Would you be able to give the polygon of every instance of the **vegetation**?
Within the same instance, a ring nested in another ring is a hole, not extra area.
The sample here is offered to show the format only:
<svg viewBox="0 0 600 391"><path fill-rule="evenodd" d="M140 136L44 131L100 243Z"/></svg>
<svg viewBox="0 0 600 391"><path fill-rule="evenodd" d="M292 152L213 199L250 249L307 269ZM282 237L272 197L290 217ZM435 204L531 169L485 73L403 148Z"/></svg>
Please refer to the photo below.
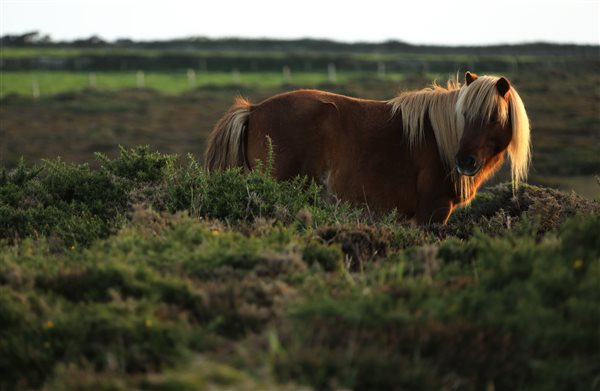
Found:
<svg viewBox="0 0 600 391"><path fill-rule="evenodd" d="M318 72L300 72L292 74L288 77L280 72L206 72L200 71L189 77L187 71L173 72L148 72L144 73L143 87L169 94L179 94L193 91L197 88L240 87L265 88L274 88L293 83L297 85L314 86L329 82L329 77L326 71ZM35 83L40 95L51 95L79 91L87 89L105 91L115 91L138 87L138 75L136 71L90 73L84 72L44 71L16 72L4 72L1 82L0 97L15 94L27 96L32 96L32 83ZM342 84L357 81L364 77L364 73L358 72L342 72L336 74L336 81ZM391 83L397 82L405 78L405 73L388 73L384 79ZM431 79L441 76L437 74L430 74Z"/></svg>
<svg viewBox="0 0 600 391"><path fill-rule="evenodd" d="M375 219L366 211L323 199L320 187L302 178L278 183L269 176L270 164L246 176L235 170L207 175L191 156L183 159L142 148L122 149L116 159L99 154L97 168L51 160L32 166L23 162L0 173L0 369L0 389L94 390L251 389L460 389L587 390L597 385L600 358L598 277L600 273L600 203L546 188L523 186L514 197L509 185L499 185L478 196L471 207L458 210L447 226L413 227L393 214Z"/></svg>

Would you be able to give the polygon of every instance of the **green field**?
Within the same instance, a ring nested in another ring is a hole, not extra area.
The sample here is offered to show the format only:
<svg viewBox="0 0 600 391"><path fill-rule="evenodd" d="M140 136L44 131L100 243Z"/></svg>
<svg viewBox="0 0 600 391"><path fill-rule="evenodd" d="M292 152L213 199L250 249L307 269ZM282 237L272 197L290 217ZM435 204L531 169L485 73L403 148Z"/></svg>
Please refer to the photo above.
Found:
<svg viewBox="0 0 600 391"><path fill-rule="evenodd" d="M283 73L269 72L257 72L241 73L236 77L233 72L197 72L191 82L186 71L176 72L144 72L144 86L167 94L177 94L200 87L238 86L251 87L278 87L285 84L302 85L308 87L330 82L328 72L307 72L291 73L289 78L284 77ZM0 97L10 94L32 95L33 84L37 84L40 96L80 90L93 87L91 79L95 78L95 88L101 91L115 91L128 88L134 88L138 86L138 79L137 72L87 72L40 71L36 72L1 72L0 77ZM361 79L369 75L362 72L340 72L336 74L336 83L344 84ZM399 73L387 73L383 79L392 82L400 82L406 75ZM433 79L441 75L431 74Z"/></svg>

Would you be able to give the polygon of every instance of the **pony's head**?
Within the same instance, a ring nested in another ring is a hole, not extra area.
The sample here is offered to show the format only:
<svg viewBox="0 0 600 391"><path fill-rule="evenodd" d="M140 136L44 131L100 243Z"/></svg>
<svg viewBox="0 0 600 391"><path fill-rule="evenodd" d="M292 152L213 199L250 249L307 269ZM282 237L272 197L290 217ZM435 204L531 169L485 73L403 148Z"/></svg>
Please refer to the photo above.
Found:
<svg viewBox="0 0 600 391"><path fill-rule="evenodd" d="M465 176L474 176L490 167L503 158L504 153L508 152L511 162L511 172L514 189L526 177L530 160L530 132L529 121L523 104L517 92L506 78L502 77L486 76L478 77L474 73L467 72L465 78L465 85L461 88L456 105L457 126L462 133L455 159L456 168L459 174Z"/></svg>

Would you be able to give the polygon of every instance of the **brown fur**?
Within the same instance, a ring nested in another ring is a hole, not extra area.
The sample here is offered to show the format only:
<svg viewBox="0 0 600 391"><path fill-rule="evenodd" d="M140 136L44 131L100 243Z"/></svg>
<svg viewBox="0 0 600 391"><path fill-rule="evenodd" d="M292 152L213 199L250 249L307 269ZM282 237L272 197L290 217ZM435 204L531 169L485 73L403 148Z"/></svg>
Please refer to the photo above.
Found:
<svg viewBox="0 0 600 391"><path fill-rule="evenodd" d="M464 136L459 146L462 152L486 144L481 157L483 164L476 176L470 177L469 194L458 194L455 169L441 159L435 134L428 116L423 119L422 134L417 145L411 145L404 129L401 109L393 115L390 102L359 99L316 90L299 90L274 96L257 105L238 101L217 124L208 141L205 164L208 170L220 169L232 166L248 166L251 170L258 160L267 160L268 138L272 140L275 158L274 176L282 181L300 175L315 179L323 184L329 192L356 205L368 205L370 210L384 213L395 208L407 218L414 218L419 223L446 222L455 207L470 201L481 183L499 168L511 137L510 124L505 124L495 131L502 134L491 141L482 136L487 133L474 131L483 127L471 121L465 124L465 135L471 135L471 145ZM240 107L247 112L243 135L237 149L228 144L232 113L239 113ZM445 93L459 93L457 89ZM240 157L245 150L245 159ZM242 151L234 155L233 150Z"/></svg>

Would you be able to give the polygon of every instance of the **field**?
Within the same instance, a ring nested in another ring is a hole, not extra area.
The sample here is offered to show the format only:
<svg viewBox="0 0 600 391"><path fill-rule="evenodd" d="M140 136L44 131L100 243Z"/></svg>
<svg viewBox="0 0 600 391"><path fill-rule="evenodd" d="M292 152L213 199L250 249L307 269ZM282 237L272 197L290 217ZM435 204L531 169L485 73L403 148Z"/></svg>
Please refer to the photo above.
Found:
<svg viewBox="0 0 600 391"><path fill-rule="evenodd" d="M196 88L242 86L246 88L276 88L286 84L294 85L313 86L326 83L330 80L327 72L303 72L291 74L287 77L281 72L256 72L240 73L236 76L234 72L198 72L190 79L186 71L176 72L145 72L143 87L171 95L192 91ZM93 88L102 91L116 91L124 89L138 87L138 77L137 72L95 72L91 73L58 71L48 72L5 72L1 80L0 89L0 98L10 94L32 95L32 85L34 80L41 95L52 95L60 93L77 91ZM343 85L364 78L364 72L344 72L336 75L336 82ZM387 73L382 79L391 83L401 81L406 76L401 73ZM436 74L430 74L432 80L441 76ZM95 80L91 85L90 78Z"/></svg>
<svg viewBox="0 0 600 391"><path fill-rule="evenodd" d="M542 54L472 54L477 50L438 48L436 53L397 53L403 46L390 44L389 52L357 50L333 43L326 54L309 41L312 52L301 54L260 48L261 41L240 52L237 40L217 51L206 41L192 51L168 52L134 45L130 48L3 47L0 104L0 391L7 390L510 390L596 390L600 385L600 122L597 59L558 53L567 49L541 47ZM502 170L469 207L457 210L447 225L414 226L392 212L382 217L324 196L322 187L303 178L278 183L269 175L273 159L247 176L236 170L207 174L200 164L206 135L238 94L257 102L279 92L299 88L319 88L359 97L388 100L401 90L422 88L435 79L442 82L464 62L507 75L520 92L532 121L533 165L529 182L514 194ZM184 63L209 56L208 70L197 67L192 78L186 65L162 70L175 55ZM144 59L157 69L146 69L142 87L136 69L99 69L120 65L125 57L130 63ZM40 69L41 59L63 59L67 67L90 58L89 69ZM429 61L428 69L406 70L404 61ZM333 60L339 65L333 82L327 66ZM292 74L284 77L280 69L289 59ZM227 67L238 61L238 77ZM310 59L312 70L297 68ZM577 73L564 68L574 60ZM40 96L32 97L34 79ZM570 54L590 48L568 48Z"/></svg>

